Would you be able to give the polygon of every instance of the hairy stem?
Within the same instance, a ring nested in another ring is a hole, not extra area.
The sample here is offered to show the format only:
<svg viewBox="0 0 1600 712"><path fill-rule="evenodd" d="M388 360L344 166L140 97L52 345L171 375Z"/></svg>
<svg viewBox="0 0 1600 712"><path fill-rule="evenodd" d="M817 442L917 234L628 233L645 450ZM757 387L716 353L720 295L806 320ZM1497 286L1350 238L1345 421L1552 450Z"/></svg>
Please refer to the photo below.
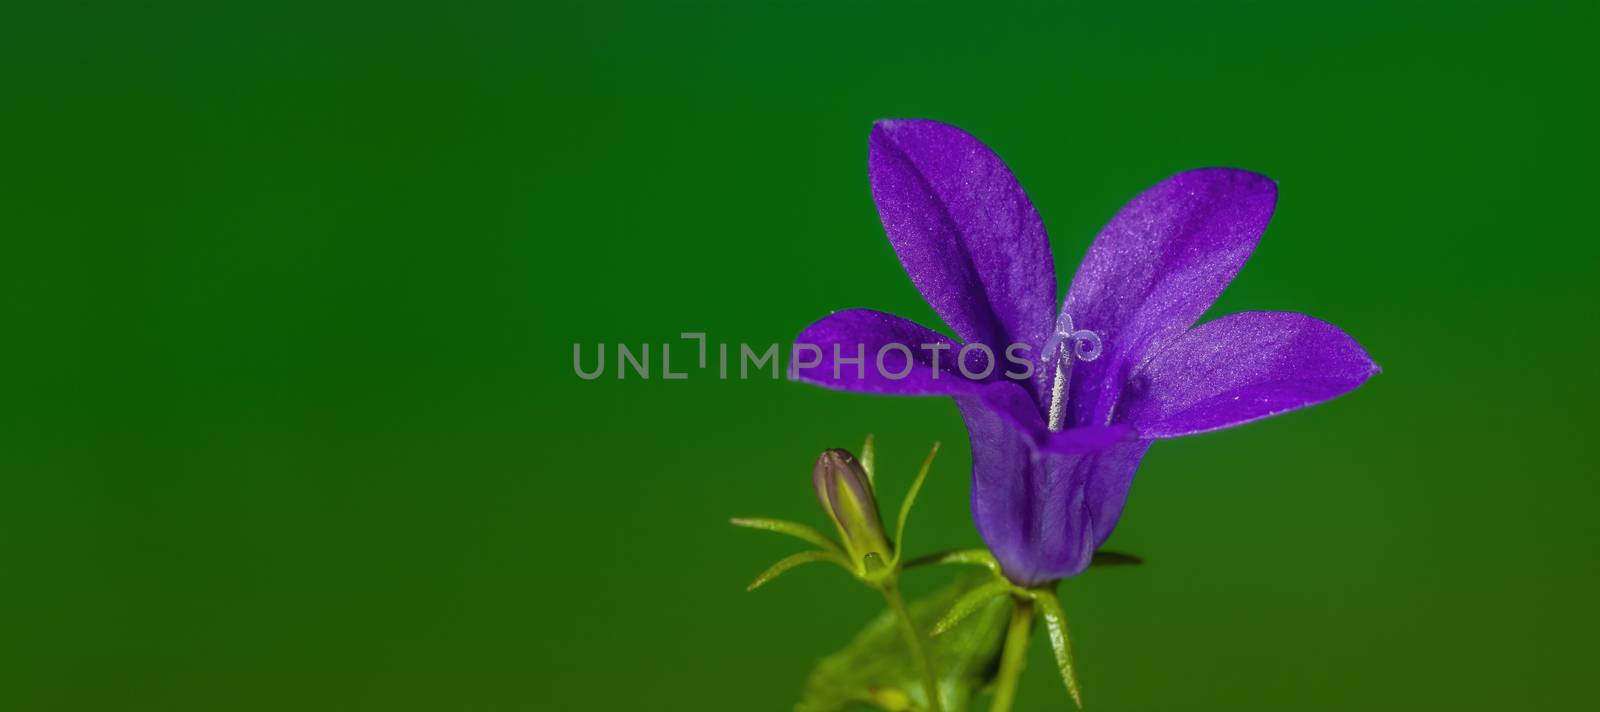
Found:
<svg viewBox="0 0 1600 712"><path fill-rule="evenodd" d="M922 682L928 701L928 709L932 712L941 712L942 708L939 690L938 677L923 642L923 637L917 628L895 584L891 582L881 588L883 594L899 623L908 648L922 675Z"/></svg>
<svg viewBox="0 0 1600 712"><path fill-rule="evenodd" d="M1004 644L1000 669L996 683L994 698L991 707L991 712L1009 712L1013 704L1020 675L1025 663L1028 643L1031 636L1032 602L1021 598L1016 598Z"/></svg>

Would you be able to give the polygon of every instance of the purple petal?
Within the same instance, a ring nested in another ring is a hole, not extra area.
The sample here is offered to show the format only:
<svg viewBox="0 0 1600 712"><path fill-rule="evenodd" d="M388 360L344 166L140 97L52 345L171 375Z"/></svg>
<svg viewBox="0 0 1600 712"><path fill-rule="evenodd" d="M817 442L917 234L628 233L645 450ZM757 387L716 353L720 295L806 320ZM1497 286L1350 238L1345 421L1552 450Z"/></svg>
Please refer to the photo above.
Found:
<svg viewBox="0 0 1600 712"><path fill-rule="evenodd" d="M1087 478L1089 491L1088 499L1094 504L1094 530L1096 551L1109 538L1119 520L1139 464L1152 441L1148 440L1126 442L1085 456L1092 461L1087 464L1090 473Z"/></svg>
<svg viewBox="0 0 1600 712"><path fill-rule="evenodd" d="M912 321L888 313L863 309L851 309L832 314L812 324L796 337L790 372L791 378L838 390L897 395L938 395L977 394L983 390L984 382L966 378L958 369L957 360L961 346L947 337ZM983 370L976 362L983 357L980 351L969 352L969 371L979 373ZM814 345L817 351L811 353L801 345Z"/></svg>
<svg viewBox="0 0 1600 712"><path fill-rule="evenodd" d="M972 509L975 523L988 548L995 554L1010 579L1020 584L1034 585L1074 575L1088 566L1094 552L1110 533L1120 515L1136 467L1149 441L1123 442L1095 452L1060 455L1033 452L1026 435L981 401L967 396L957 399L969 432L973 455Z"/></svg>
<svg viewBox="0 0 1600 712"><path fill-rule="evenodd" d="M1379 370L1360 345L1337 327L1303 314L1276 312L1244 312L1215 319L1181 336L1149 361L1128 384L1117 420L1133 424L1145 438L1176 437L1234 426L1329 400L1355 389Z"/></svg>
<svg viewBox="0 0 1600 712"><path fill-rule="evenodd" d="M981 342L1001 350L1012 343L1041 344L1055 317L1056 282L1052 257L1042 220L1007 166L981 142L956 127L928 120L886 120L875 123L869 139L869 169L873 195L886 233L908 275L935 312L966 342Z"/></svg>
<svg viewBox="0 0 1600 712"><path fill-rule="evenodd" d="M796 337L795 343L816 346L816 350L798 354L791 361L791 378L835 389L858 392L901 395L942 395L969 396L1024 436L1035 449L1061 454L1069 454L1101 449L1132 438L1135 429L1125 424L1080 428L1054 433L1048 431L1026 389L1001 375L1007 370L998 361L993 369L986 368L987 356L979 349L969 350L964 374L958 362L961 346L937 332L895 315L864 309L840 311L814 323ZM987 377L973 378L967 374L978 375L989 370Z"/></svg>
<svg viewBox="0 0 1600 712"><path fill-rule="evenodd" d="M1236 169L1213 168L1183 172L1150 188L1123 207L1097 237L1077 271L1063 308L1080 328L1098 333L1105 351L1097 361L1075 365L1071 390L1074 423L1108 423L1127 376L1151 355L1183 333L1206 311L1248 258L1267 225L1276 200L1276 185L1267 177Z"/></svg>

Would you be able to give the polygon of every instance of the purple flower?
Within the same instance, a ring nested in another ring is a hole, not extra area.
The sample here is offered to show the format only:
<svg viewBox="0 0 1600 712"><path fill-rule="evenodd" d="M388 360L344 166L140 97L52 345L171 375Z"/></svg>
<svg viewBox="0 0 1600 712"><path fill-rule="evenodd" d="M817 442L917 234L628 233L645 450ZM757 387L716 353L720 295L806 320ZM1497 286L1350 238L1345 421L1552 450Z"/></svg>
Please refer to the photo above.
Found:
<svg viewBox="0 0 1600 712"><path fill-rule="evenodd" d="M912 282L961 342L891 314L862 309L839 311L807 327L795 342L819 346L821 358L793 365L793 377L830 388L884 394L954 396L969 431L973 456L972 511L981 535L1012 581L1031 586L1078 574L1110 534L1119 517L1139 461L1154 440L1222 429L1319 403L1351 391L1379 370L1356 341L1331 324L1297 313L1244 311L1191 328L1243 265L1266 228L1276 200L1276 185L1261 174L1226 168L1193 169L1164 180L1125 205L1097 237L1082 261L1059 311L1051 251L1041 218L1005 164L982 143L956 127L926 120L887 120L876 123L868 141L871 189L887 235Z"/></svg>

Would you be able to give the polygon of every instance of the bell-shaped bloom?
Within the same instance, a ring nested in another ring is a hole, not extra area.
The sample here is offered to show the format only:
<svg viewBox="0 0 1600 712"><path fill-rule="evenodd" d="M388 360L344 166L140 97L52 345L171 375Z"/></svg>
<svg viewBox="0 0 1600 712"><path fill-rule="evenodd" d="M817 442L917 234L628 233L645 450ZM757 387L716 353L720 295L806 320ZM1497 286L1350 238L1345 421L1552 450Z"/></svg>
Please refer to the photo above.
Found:
<svg viewBox="0 0 1600 712"><path fill-rule="evenodd" d="M968 428L973 456L971 507L979 533L1013 582L1031 586L1078 574L1111 533L1122 511L1137 465L1152 441L1230 427L1329 400L1356 388L1379 369L1355 340L1331 324L1297 313L1243 312L1193 326L1248 259L1267 226L1276 201L1276 184L1264 176L1236 169L1210 168L1178 173L1138 195L1112 218L1088 250L1060 307L1051 251L1041 218L1008 168L988 147L958 128L927 120L887 120L876 123L868 141L871 190L888 238L913 284L961 341L892 314L863 309L835 312L804 329L795 342L816 345L821 357L791 364L792 377L831 388L877 394L954 396Z"/></svg>

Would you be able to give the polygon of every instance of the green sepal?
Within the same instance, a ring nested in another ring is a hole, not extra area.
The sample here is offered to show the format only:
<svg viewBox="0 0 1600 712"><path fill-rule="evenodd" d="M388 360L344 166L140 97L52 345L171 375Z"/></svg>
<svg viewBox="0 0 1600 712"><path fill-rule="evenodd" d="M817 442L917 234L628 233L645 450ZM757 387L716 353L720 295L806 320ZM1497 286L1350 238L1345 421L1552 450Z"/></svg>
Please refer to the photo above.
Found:
<svg viewBox="0 0 1600 712"><path fill-rule="evenodd" d="M904 563L903 568L912 568L922 566L940 564L973 565L980 566L1001 577L1002 573L999 563L990 552L985 549L962 549L939 552L919 557Z"/></svg>
<svg viewBox="0 0 1600 712"><path fill-rule="evenodd" d="M869 433L865 439L860 451L860 455L858 459L867 477L869 485L875 490L876 486L875 479L875 458L874 435Z"/></svg>
<svg viewBox="0 0 1600 712"><path fill-rule="evenodd" d="M1059 600L1053 591L1042 589L1034 589L1031 596L1040 609L1041 615L1045 622L1051 646L1055 656L1060 674L1069 694L1077 707L1082 709L1081 691L1075 674L1065 615Z"/></svg>
<svg viewBox="0 0 1600 712"><path fill-rule="evenodd" d="M909 514L930 470L932 463L940 448L940 442L935 442L908 491L902 503L898 516L894 540L895 551L895 560L898 561L905 547L903 537L906 524Z"/></svg>
<svg viewBox="0 0 1600 712"><path fill-rule="evenodd" d="M1090 565L1092 567L1121 566L1134 566L1143 564L1143 560L1137 556L1124 553L1105 550L1100 550L1093 554Z"/></svg>
<svg viewBox="0 0 1600 712"><path fill-rule="evenodd" d="M802 552L789 556L775 563L763 572L747 586L747 591L753 591L768 582L793 568L809 563L823 561L833 563L851 572L851 566L834 552L818 550Z"/></svg>
<svg viewBox="0 0 1600 712"><path fill-rule="evenodd" d="M991 598L1008 594L1012 590L1012 586L1004 580L993 580L969 591L957 600L933 628L931 635L940 636L970 615L984 606Z"/></svg>
<svg viewBox="0 0 1600 712"><path fill-rule="evenodd" d="M844 553L839 545L815 529L803 524L782 520L763 518L733 518L729 522L736 526L786 534L810 543L844 558Z"/></svg>
<svg viewBox="0 0 1600 712"><path fill-rule="evenodd" d="M808 679L803 697L795 712L839 712L864 704L880 710L926 710L927 702L917 664L907 655L899 626L892 612L886 611L870 621L845 648L819 661ZM1012 605L1010 597L1000 596L991 598L967 616L967 622L929 641L929 652L938 673L944 712L964 712L977 692L990 683L998 659ZM909 603L910 617L919 630L929 630L938 618L969 592L993 581L990 576L976 572L959 577L950 584Z"/></svg>

